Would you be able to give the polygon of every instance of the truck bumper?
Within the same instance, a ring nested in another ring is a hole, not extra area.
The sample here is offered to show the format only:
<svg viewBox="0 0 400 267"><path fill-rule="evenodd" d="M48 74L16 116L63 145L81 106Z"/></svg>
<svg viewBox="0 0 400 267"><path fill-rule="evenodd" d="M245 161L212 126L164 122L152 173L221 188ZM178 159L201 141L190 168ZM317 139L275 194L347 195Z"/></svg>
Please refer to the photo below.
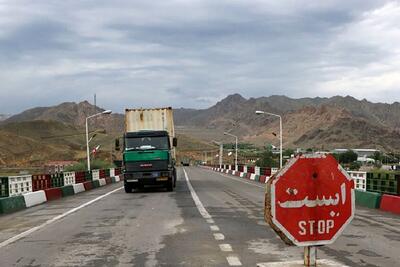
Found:
<svg viewBox="0 0 400 267"><path fill-rule="evenodd" d="M167 185L171 183L174 178L173 176L173 172L172 171L168 171L168 172L163 171L164 172L152 173L151 177L150 175L143 175L143 173L124 173L124 184L128 184L134 188L135 187L151 186L160 185Z"/></svg>

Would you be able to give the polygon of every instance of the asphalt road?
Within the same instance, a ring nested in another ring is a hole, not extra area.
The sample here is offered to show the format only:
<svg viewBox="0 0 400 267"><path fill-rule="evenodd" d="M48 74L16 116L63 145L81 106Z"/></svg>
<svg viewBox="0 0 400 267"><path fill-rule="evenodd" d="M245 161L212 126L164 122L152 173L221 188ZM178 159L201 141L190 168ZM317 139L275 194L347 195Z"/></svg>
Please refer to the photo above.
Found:
<svg viewBox="0 0 400 267"><path fill-rule="evenodd" d="M262 184L196 167L186 167L187 183L183 170L179 168L177 186L175 192L167 192L161 189L153 189L127 194L122 190L122 183L111 185L60 200L54 201L13 214L0 216L0 266L254 266L258 263L265 262L298 260L302 258L302 249L285 245L266 224L263 219L264 188ZM375 210L358 208L355 219L333 245L318 248L318 258L329 259L350 266L398 266L400 259L400 217ZM83 206L89 201L93 202L89 205Z"/></svg>

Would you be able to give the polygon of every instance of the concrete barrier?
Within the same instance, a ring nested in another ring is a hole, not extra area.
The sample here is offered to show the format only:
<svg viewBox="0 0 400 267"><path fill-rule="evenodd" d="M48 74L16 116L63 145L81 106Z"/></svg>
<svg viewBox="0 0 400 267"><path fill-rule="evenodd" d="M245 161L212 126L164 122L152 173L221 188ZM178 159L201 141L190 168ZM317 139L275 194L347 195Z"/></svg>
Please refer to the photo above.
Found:
<svg viewBox="0 0 400 267"><path fill-rule="evenodd" d="M100 186L103 186L107 184L105 179L104 178L100 178L99 181Z"/></svg>
<svg viewBox="0 0 400 267"><path fill-rule="evenodd" d="M43 190L45 191L47 201L55 200L61 198L62 196L62 192L60 188L51 188Z"/></svg>
<svg viewBox="0 0 400 267"><path fill-rule="evenodd" d="M95 188L96 188L100 187L100 183L99 180L94 180L90 183L92 183L92 187Z"/></svg>
<svg viewBox="0 0 400 267"><path fill-rule="evenodd" d="M4 197L0 198L0 214L5 213L10 213L27 208L49 201L72 195L89 190L95 187L99 187L111 183L115 183L121 180L119 176L110 177L93 181L89 181L82 183L53 188L31 192L27 192L23 195ZM31 185L28 183L24 185Z"/></svg>
<svg viewBox="0 0 400 267"><path fill-rule="evenodd" d="M73 186L74 194L77 194L85 191L85 188L83 183L77 183L79 184L74 184Z"/></svg>
<svg viewBox="0 0 400 267"><path fill-rule="evenodd" d="M23 196L14 196L12 197L0 198L0 213L9 213L24 209L26 208L25 200Z"/></svg>
<svg viewBox="0 0 400 267"><path fill-rule="evenodd" d="M364 192L359 190L355 190L355 192L356 204L362 206L370 208L374 208L376 209L380 207L381 194L373 192Z"/></svg>
<svg viewBox="0 0 400 267"><path fill-rule="evenodd" d="M75 194L74 191L74 189L72 185L66 185L68 186L64 186L60 188L62 192L62 197L71 196Z"/></svg>
<svg viewBox="0 0 400 267"><path fill-rule="evenodd" d="M47 201L46 195L44 190L41 190L37 191L24 194L23 196L25 201L26 207L29 207L37 205L43 203Z"/></svg>
<svg viewBox="0 0 400 267"><path fill-rule="evenodd" d="M381 196L380 209L386 211L398 214L400 214L400 196L388 195L385 194Z"/></svg>
<svg viewBox="0 0 400 267"><path fill-rule="evenodd" d="M88 182L83 182L83 184L86 192L87 191L93 189L93 185L92 181L86 181Z"/></svg>

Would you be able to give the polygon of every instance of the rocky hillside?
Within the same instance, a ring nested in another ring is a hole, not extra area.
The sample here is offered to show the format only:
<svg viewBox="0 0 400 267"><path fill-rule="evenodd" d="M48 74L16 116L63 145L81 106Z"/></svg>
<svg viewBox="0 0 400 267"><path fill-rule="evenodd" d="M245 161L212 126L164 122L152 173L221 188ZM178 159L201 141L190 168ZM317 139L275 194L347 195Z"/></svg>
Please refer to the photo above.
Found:
<svg viewBox="0 0 400 267"><path fill-rule="evenodd" d="M10 116L11 118L11 115L5 114L0 114L0 122L5 120L9 118Z"/></svg>
<svg viewBox="0 0 400 267"><path fill-rule="evenodd" d="M19 114L10 117L1 123L4 124L15 122L36 121L40 120L43 121L55 121L60 122L78 127L84 127L86 117L96 113L104 111L105 110L92 105L86 101L78 103L70 102L66 102L56 106L46 107L39 107L27 110ZM97 117L89 121L92 126L105 129L108 132L121 132L123 129L123 115L119 114L112 114Z"/></svg>
<svg viewBox="0 0 400 267"><path fill-rule="evenodd" d="M279 143L275 134L279 134L279 124L276 118L269 116L255 114L255 110L262 110L283 115L283 127L284 143L286 147L296 147L326 149L341 147L361 147L376 148L388 150L400 150L400 104L396 102L392 104L374 103L364 100L358 100L352 97L311 98L293 99L283 96L275 96L245 99L240 95L236 94L229 96L208 109L200 110L192 110L179 109L175 111L176 125L182 125L183 132L188 131L200 139L205 131L214 133L213 138L225 139L222 134L223 131L231 129L233 133L240 136L242 140L259 144L271 143L275 144Z"/></svg>

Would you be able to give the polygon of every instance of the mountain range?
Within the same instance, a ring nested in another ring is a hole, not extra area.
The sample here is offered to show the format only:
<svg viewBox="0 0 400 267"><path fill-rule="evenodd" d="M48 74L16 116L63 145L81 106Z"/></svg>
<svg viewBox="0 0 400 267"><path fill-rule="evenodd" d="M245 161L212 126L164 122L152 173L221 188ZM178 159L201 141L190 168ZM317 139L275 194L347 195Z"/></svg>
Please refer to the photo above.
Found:
<svg viewBox="0 0 400 267"><path fill-rule="evenodd" d="M273 116L255 114L256 109L281 115L283 124L283 147L324 149L343 148L375 148L388 151L400 151L400 103L373 103L364 99L358 100L349 96L338 96L327 98L307 98L295 99L284 96L273 96L247 99L237 93L228 96L208 109L174 109L174 116L177 132L183 141L179 147L182 151L197 150L203 147L210 149L212 140L227 142L234 142L233 138L222 135L225 130L239 137L239 142L253 143L259 146L267 144L279 145L279 120ZM18 161L23 163L56 159L75 159L84 158L84 126L86 117L105 110L84 101L79 103L67 102L56 106L33 108L0 121L0 165ZM89 127L91 131L100 131L98 141L109 151L112 147L113 139L123 134L124 114L111 114L97 117L90 120Z"/></svg>
<svg viewBox="0 0 400 267"><path fill-rule="evenodd" d="M256 115L255 111L260 110L280 115L282 116L284 146L294 148L298 147L322 149L345 148L376 148L391 151L400 150L400 103L396 102L391 104L381 103L373 103L366 100L358 100L350 96L338 96L327 98L308 98L294 99L284 96L273 96L247 99L238 94L232 94L209 108L201 110L187 109L176 109L175 114L175 123L181 126L197 138L202 138L204 131L215 132L214 138L224 139L222 132L229 130L243 141L260 145L268 143L279 144L279 121L276 117L265 115Z"/></svg>
<svg viewBox="0 0 400 267"><path fill-rule="evenodd" d="M0 114L0 121L3 121L9 118L11 115L7 114Z"/></svg>

